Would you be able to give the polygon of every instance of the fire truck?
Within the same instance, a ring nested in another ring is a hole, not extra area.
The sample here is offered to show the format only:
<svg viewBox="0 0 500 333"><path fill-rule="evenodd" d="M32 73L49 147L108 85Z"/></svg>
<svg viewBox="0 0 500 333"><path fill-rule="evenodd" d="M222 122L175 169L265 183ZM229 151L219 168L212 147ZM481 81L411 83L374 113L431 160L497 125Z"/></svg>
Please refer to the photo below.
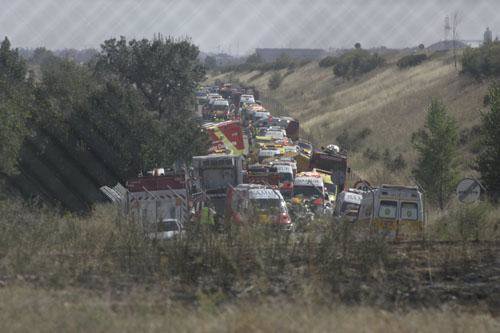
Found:
<svg viewBox="0 0 500 333"><path fill-rule="evenodd" d="M174 221L182 225L189 221L190 215L189 208L193 203L190 197L189 183L184 172L161 169L156 169L148 175L135 178L128 180L126 184L125 205L125 212L135 220L141 222L147 232L156 232L163 229L162 224L168 223Z"/></svg>
<svg viewBox="0 0 500 333"><path fill-rule="evenodd" d="M218 153L236 155L248 155L248 139L246 135L244 135L242 126L240 122L235 120L231 120L219 123L208 123L203 126L210 138L211 142L211 146L208 153L214 154Z"/></svg>

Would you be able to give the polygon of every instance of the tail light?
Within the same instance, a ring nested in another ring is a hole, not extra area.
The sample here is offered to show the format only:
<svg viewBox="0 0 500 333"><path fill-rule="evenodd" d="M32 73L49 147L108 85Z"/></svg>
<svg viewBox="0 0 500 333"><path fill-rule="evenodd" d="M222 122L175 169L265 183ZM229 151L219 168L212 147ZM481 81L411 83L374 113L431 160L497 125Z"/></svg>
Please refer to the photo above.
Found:
<svg viewBox="0 0 500 333"><path fill-rule="evenodd" d="M282 224L287 224L291 223L291 221L289 215L286 213L281 213L279 219L279 223Z"/></svg>
<svg viewBox="0 0 500 333"><path fill-rule="evenodd" d="M312 202L312 203L317 206L323 205L324 202L322 198L318 198L316 199Z"/></svg>

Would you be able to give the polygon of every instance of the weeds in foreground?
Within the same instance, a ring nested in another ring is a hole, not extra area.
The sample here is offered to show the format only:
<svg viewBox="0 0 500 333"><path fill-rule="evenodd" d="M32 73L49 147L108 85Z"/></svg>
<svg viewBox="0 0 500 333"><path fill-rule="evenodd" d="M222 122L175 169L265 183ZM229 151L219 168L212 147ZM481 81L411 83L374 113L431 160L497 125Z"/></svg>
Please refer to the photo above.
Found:
<svg viewBox="0 0 500 333"><path fill-rule="evenodd" d="M488 245L463 247L459 245L429 245L424 242L405 244L393 244L382 238L362 236L357 225L349 222L318 221L306 231L291 234L264 226L254 225L241 227L229 226L222 230L214 230L197 225L190 226L184 236L168 242L150 241L135 221L119 216L114 208L109 206L97 207L90 217L57 216L46 210L34 210L15 202L1 203L0 226L0 280L7 285L20 281L46 288L82 288L102 292L132 290L138 286L150 288L167 288L175 298L181 298L190 303L198 299L205 299L204 304L229 302L233 299L251 299L264 296L279 296L301 299L306 296L320 303L375 304L390 308L408 305L436 305L448 300L460 300L462 289L471 294L465 276L483 268L479 280L483 285L483 295L489 284L494 285L496 248ZM449 283L448 277L452 273L457 292L443 296L437 286L439 281ZM462 237L463 233L447 234L434 225L442 240ZM489 216L480 225L479 238L483 235L482 228L490 227ZM472 211L458 214L463 219L478 217ZM483 302L494 304L487 294ZM441 223L438 218L432 223Z"/></svg>

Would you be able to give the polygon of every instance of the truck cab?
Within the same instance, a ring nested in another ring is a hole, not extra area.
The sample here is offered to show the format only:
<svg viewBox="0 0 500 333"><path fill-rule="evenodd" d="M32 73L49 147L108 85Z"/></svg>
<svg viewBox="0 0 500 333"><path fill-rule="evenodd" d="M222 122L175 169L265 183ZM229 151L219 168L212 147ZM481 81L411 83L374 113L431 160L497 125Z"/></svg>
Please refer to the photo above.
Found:
<svg viewBox="0 0 500 333"><path fill-rule="evenodd" d="M274 188L265 185L251 184L242 184L234 188L229 188L227 196L227 219L232 222L238 224L261 223L276 226L281 229L289 231L293 229L293 225L289 215L286 203L278 190Z"/></svg>
<svg viewBox="0 0 500 333"><path fill-rule="evenodd" d="M193 176L193 185L197 190L205 193L206 197L214 206L218 216L223 216L225 204L227 188L237 186L243 182L243 157L234 155L208 155L206 156L196 156L192 158Z"/></svg>
<svg viewBox="0 0 500 333"><path fill-rule="evenodd" d="M321 212L323 212L323 208L325 208L326 198L324 183L321 175L315 172L303 172L296 175L294 180L292 194L292 204L300 205L303 204L311 204L312 208L319 210Z"/></svg>

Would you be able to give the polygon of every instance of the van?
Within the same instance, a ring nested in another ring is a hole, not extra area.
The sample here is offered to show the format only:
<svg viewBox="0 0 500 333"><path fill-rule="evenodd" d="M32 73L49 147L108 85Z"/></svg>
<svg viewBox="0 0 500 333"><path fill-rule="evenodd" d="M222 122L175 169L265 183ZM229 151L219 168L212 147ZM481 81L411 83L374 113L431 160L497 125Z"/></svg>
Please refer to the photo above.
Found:
<svg viewBox="0 0 500 333"><path fill-rule="evenodd" d="M375 232L396 240L404 240L422 237L425 220L423 200L423 196L417 187L393 185L383 185L379 188L376 188L365 193L362 198L358 214L358 221L369 226L370 232Z"/></svg>
<svg viewBox="0 0 500 333"><path fill-rule="evenodd" d="M334 213L335 218L344 219L351 221L355 221L357 218L360 205L363 198L363 191L355 189L350 189L340 193L337 198Z"/></svg>

